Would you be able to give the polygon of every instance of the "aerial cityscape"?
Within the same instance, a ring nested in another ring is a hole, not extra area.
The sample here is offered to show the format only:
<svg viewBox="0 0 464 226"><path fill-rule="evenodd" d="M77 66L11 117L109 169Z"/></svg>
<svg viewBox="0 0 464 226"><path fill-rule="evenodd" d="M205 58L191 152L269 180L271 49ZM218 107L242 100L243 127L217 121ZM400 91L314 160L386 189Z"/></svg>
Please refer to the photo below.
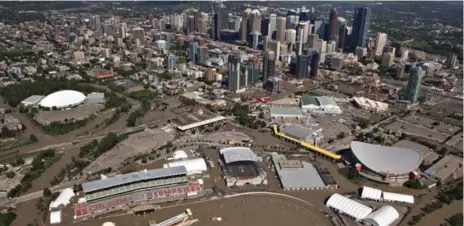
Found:
<svg viewBox="0 0 464 226"><path fill-rule="evenodd" d="M217 1L104 1L62 1L0 2L0 226L196 226L280 226L284 225L299 226L463 226L463 1L385 2Z"/></svg>

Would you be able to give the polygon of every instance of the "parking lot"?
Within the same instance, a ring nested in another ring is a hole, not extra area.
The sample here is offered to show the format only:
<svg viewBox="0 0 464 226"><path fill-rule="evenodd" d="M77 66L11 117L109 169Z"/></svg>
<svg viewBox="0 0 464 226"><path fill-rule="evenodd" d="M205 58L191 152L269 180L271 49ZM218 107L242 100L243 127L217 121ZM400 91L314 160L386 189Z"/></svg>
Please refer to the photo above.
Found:
<svg viewBox="0 0 464 226"><path fill-rule="evenodd" d="M385 126L385 129L387 129L391 131L402 131L410 135L421 137L432 140L435 140L439 142L443 142L448 136L448 135L428 128L413 124L406 121L398 120L395 121Z"/></svg>
<svg viewBox="0 0 464 226"><path fill-rule="evenodd" d="M419 125L446 134L451 135L458 131L460 128L456 126L449 125L441 122L437 120L437 121L430 118L417 115L409 115L401 119L415 125Z"/></svg>

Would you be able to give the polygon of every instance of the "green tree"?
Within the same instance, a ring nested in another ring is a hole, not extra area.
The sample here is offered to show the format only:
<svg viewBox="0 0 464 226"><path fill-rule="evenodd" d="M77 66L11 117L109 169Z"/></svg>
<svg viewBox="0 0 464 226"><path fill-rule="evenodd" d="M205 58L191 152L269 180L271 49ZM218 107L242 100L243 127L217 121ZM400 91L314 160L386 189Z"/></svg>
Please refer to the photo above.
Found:
<svg viewBox="0 0 464 226"><path fill-rule="evenodd" d="M51 190L49 188L45 188L44 190L43 188L43 196L48 197L50 197L52 194Z"/></svg>
<svg viewBox="0 0 464 226"><path fill-rule="evenodd" d="M37 142L38 141L37 137L33 134L30 134L29 139L31 142Z"/></svg>

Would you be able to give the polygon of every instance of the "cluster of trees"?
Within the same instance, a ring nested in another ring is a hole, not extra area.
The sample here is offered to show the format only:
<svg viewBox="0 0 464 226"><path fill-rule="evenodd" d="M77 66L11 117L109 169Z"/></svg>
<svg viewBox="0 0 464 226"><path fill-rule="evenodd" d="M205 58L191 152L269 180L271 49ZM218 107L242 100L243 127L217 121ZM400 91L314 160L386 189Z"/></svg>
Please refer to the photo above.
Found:
<svg viewBox="0 0 464 226"><path fill-rule="evenodd" d="M130 127L131 127L135 126L138 118L144 116L144 112L142 110L138 109L132 111L126 121L126 125Z"/></svg>
<svg viewBox="0 0 464 226"><path fill-rule="evenodd" d="M266 126L266 122L262 120L255 117L248 115L250 114L250 110L248 105L236 103L228 113L234 115L239 123L240 124L249 127L253 129L257 129L262 128Z"/></svg>
<svg viewBox="0 0 464 226"><path fill-rule="evenodd" d="M412 220L408 222L408 225L416 225L421 221L422 217L422 215L414 215L412 218Z"/></svg>
<svg viewBox="0 0 464 226"><path fill-rule="evenodd" d="M138 100L142 102L148 101L152 101L154 99L158 96L158 93L156 92L154 92L148 89L144 89L146 90L141 90L129 93L128 96L134 99Z"/></svg>
<svg viewBox="0 0 464 226"><path fill-rule="evenodd" d="M52 193L50 189L49 188L45 188L44 190L43 188L43 197L41 197L37 200L36 205L36 209L40 212L38 213L42 213L42 220L45 221L48 213L49 207L51 202L56 199L59 195L59 193L58 192Z"/></svg>
<svg viewBox="0 0 464 226"><path fill-rule="evenodd" d="M23 157L21 156L17 156L19 155L15 156L10 162L10 165L14 167L23 165L25 162Z"/></svg>
<svg viewBox="0 0 464 226"><path fill-rule="evenodd" d="M87 119L77 120L67 121L61 122L55 121L47 125L43 125L42 124L41 129L45 132L52 135L59 135L68 133L74 130L85 126L89 120L89 118L85 118Z"/></svg>
<svg viewBox="0 0 464 226"><path fill-rule="evenodd" d="M50 185L54 186L62 182L65 177L67 176L70 181L74 176L80 174L82 177L83 169L86 167L91 163L90 161L79 159L72 157L72 159L71 163L66 164L65 168L64 168L50 181Z"/></svg>
<svg viewBox="0 0 464 226"><path fill-rule="evenodd" d="M412 189L422 189L424 188L420 181L417 179L412 179L408 181L403 185L405 186Z"/></svg>
<svg viewBox="0 0 464 226"><path fill-rule="evenodd" d="M59 156L55 155L55 150L51 149L47 149L40 152L33 160L31 164L32 166L24 176L22 179L20 184L16 186L8 192L7 197L15 197L19 196L25 192L32 187L32 181L40 177L44 171L48 168L55 162L59 160Z"/></svg>
<svg viewBox="0 0 464 226"><path fill-rule="evenodd" d="M11 212L6 212L8 213L0 213L0 226L7 226L11 224L16 218L17 216L16 214Z"/></svg>
<svg viewBox="0 0 464 226"><path fill-rule="evenodd" d="M462 179L451 185L441 190L437 196L437 198L438 200L447 204L451 204L453 201L458 200L462 200L463 198L463 186Z"/></svg>
<svg viewBox="0 0 464 226"><path fill-rule="evenodd" d="M446 220L450 226L460 226L464 225L463 220L463 214L461 213L457 214L455 214L451 216L451 217Z"/></svg>
<svg viewBox="0 0 464 226"><path fill-rule="evenodd" d="M109 133L99 142L95 139L91 142L88 144L80 148L79 157L83 158L84 157L92 158L95 159L104 153L112 148L118 143L126 138L127 137L123 135L119 136L114 133Z"/></svg>

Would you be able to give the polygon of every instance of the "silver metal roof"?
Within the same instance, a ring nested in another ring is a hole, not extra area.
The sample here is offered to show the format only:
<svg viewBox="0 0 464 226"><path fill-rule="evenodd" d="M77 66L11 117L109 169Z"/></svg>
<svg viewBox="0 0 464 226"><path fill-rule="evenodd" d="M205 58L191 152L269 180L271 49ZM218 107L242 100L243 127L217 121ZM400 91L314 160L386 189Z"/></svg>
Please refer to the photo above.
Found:
<svg viewBox="0 0 464 226"><path fill-rule="evenodd" d="M105 179L83 183L82 185L84 192L89 192L121 185L141 181L148 180L152 180L160 178L181 175L186 175L187 173L185 166L175 166L177 167L154 169L155 170L142 171L126 174L116 176Z"/></svg>
<svg viewBox="0 0 464 226"><path fill-rule="evenodd" d="M305 140L314 133L319 133L322 131L320 127L313 127L305 126L297 124L281 124L283 125L279 125L279 131L289 136L296 138L300 140Z"/></svg>
<svg viewBox="0 0 464 226"><path fill-rule="evenodd" d="M422 161L422 156L420 152L416 150L404 148L392 147L376 145L355 141L351 142L351 148L352 152L362 165L380 174L386 175L387 174L398 174L396 175L406 174L418 168Z"/></svg>
<svg viewBox="0 0 464 226"><path fill-rule="evenodd" d="M249 148L243 147L227 147L229 148L224 148L220 150L220 154L222 155L224 159L226 164L235 162L244 161L249 161L258 162L260 158Z"/></svg>
<svg viewBox="0 0 464 226"><path fill-rule="evenodd" d="M294 107L271 107L269 108L271 116L272 115L280 115L297 116L303 116L302 110L300 108Z"/></svg>
<svg viewBox="0 0 464 226"><path fill-rule="evenodd" d="M301 189L322 188L327 186L323 181L316 169L314 165L307 162L302 161L301 163L303 167L299 168L281 168L278 163L286 160L281 158L279 154L273 154L272 156L273 160L276 165L277 173L284 189Z"/></svg>

